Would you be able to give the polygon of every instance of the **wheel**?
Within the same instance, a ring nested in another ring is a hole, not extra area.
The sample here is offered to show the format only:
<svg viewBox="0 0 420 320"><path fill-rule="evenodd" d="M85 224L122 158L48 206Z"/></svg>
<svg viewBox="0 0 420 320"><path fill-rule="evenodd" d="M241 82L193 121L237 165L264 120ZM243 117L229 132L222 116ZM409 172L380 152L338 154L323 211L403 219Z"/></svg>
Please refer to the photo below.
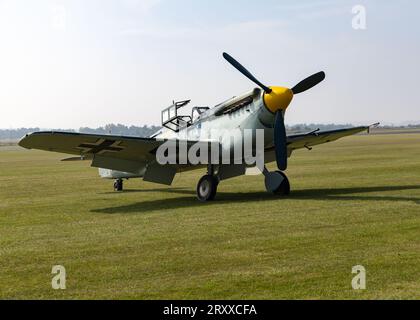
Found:
<svg viewBox="0 0 420 320"><path fill-rule="evenodd" d="M115 179L114 186L114 190L117 191L122 191L123 189L123 180L121 179L117 179L116 181Z"/></svg>
<svg viewBox="0 0 420 320"><path fill-rule="evenodd" d="M204 202L213 200L215 196L217 191L218 181L217 177L210 175L204 175L199 181L197 185L197 197L199 200Z"/></svg>
<svg viewBox="0 0 420 320"><path fill-rule="evenodd" d="M283 172L279 171L274 171L276 172L268 172L265 176L265 184L267 191L275 194L284 195L289 195L290 193L290 185L289 181L287 177Z"/></svg>
<svg viewBox="0 0 420 320"><path fill-rule="evenodd" d="M283 178L283 180L280 185L274 192L276 194L285 195L289 195L290 193L290 185L288 177L284 173L280 171L276 171L276 173L280 174Z"/></svg>

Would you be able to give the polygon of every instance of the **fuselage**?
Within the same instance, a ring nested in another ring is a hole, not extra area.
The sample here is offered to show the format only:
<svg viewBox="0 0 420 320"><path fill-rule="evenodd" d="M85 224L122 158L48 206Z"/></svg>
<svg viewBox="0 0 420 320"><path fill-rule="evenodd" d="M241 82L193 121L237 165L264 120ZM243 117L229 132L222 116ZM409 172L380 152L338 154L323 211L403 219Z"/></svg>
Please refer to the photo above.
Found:
<svg viewBox="0 0 420 320"><path fill-rule="evenodd" d="M158 140L175 140L202 141L217 141L223 150L232 150L237 145L243 143L244 130L249 129L253 130L260 129L264 131L264 149L272 147L274 143L273 138L273 132L274 114L264 105L264 92L257 88L254 90L232 98L224 102L209 109L198 116L189 126L181 127L177 132L164 127L151 136ZM98 172L104 178L123 178L142 177L146 169L146 165L139 175L103 169ZM244 97L252 97L252 102L230 112L219 114L223 108L228 109L230 105L236 101L240 100ZM272 157L268 157L266 162L273 161Z"/></svg>
<svg viewBox="0 0 420 320"><path fill-rule="evenodd" d="M212 141L216 138L224 149L233 147L233 144L242 139L242 134L244 129L260 129L264 130L264 144L267 148L273 144L273 130L274 114L265 107L263 100L263 94L259 88L240 96L245 97L254 94L252 102L235 111L220 115L216 115L217 106L213 107L202 114L190 125L181 129L177 132L164 128L154 135L155 138L164 140L169 139L175 139L195 141ZM238 97L235 97L224 102L222 105L229 106L229 101ZM227 136L228 132L231 136ZM257 89L257 94L254 93Z"/></svg>

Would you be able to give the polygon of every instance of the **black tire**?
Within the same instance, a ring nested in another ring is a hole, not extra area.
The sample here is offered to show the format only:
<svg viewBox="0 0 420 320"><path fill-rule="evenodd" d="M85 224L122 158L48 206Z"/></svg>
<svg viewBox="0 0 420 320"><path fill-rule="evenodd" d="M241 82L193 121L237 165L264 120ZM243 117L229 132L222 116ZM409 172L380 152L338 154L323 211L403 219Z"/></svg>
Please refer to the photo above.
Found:
<svg viewBox="0 0 420 320"><path fill-rule="evenodd" d="M284 195L286 196L290 194L290 185L289 181L287 177L284 173L280 171L277 171L275 172L283 176L284 179L281 184L273 193L280 195Z"/></svg>
<svg viewBox="0 0 420 320"><path fill-rule="evenodd" d="M117 191L122 191L123 189L123 180L121 179L117 179L114 183L114 190Z"/></svg>
<svg viewBox="0 0 420 320"><path fill-rule="evenodd" d="M214 199L217 191L218 181L217 177L210 175L205 175L198 182L196 191L198 200L202 201L203 202L210 201Z"/></svg>

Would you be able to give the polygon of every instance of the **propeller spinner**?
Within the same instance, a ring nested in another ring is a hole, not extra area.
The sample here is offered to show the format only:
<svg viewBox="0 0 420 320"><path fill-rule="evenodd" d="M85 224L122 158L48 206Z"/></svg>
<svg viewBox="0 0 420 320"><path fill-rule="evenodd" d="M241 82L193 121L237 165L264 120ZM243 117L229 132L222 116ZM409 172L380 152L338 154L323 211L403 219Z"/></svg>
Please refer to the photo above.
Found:
<svg viewBox="0 0 420 320"><path fill-rule="evenodd" d="M298 94L310 89L320 83L325 79L325 73L322 71L308 77L297 84L291 89L283 87L268 87L263 84L242 65L230 55L226 53L223 53L223 57L235 68L245 76L264 90L264 95L263 97L264 103L268 110L275 114L274 129L274 139L277 167L282 171L286 170L287 166L287 139L283 113L287 108L292 100L294 94Z"/></svg>

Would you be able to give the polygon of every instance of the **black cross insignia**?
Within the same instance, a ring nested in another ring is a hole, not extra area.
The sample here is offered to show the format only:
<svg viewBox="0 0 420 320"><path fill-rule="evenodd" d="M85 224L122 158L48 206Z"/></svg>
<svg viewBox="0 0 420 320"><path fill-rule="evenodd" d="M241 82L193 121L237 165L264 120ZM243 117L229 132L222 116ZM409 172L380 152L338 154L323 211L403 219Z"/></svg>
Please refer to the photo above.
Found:
<svg viewBox="0 0 420 320"><path fill-rule="evenodd" d="M125 148L117 145L121 143L119 141L104 139L99 139L94 143L83 143L78 146L78 148L84 149L84 153L101 154L99 153L106 152L116 152L120 151L124 149Z"/></svg>

